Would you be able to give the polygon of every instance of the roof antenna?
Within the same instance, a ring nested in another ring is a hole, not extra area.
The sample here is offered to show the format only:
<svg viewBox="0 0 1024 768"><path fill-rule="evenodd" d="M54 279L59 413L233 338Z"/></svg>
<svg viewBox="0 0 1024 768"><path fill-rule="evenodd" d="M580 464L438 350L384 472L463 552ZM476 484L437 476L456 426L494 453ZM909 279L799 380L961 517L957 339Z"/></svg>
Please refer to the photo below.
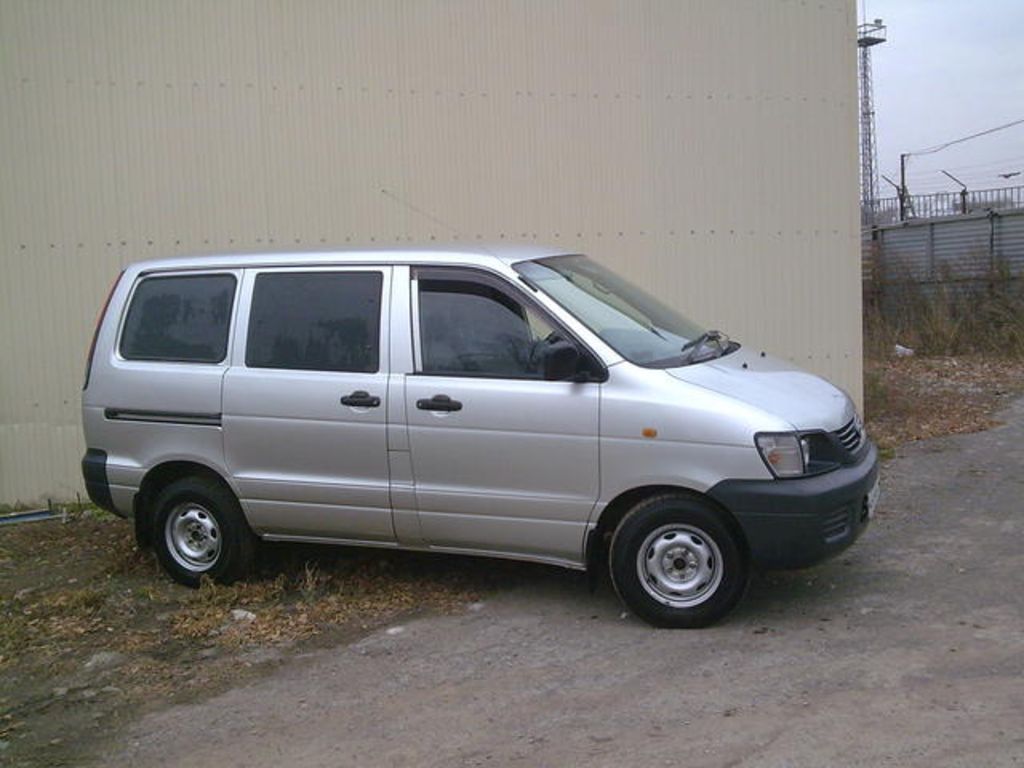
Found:
<svg viewBox="0 0 1024 768"><path fill-rule="evenodd" d="M435 224L451 232L457 237L463 236L459 231L430 213L416 206L387 189L383 187L380 191L385 196L409 210L425 218Z"/></svg>

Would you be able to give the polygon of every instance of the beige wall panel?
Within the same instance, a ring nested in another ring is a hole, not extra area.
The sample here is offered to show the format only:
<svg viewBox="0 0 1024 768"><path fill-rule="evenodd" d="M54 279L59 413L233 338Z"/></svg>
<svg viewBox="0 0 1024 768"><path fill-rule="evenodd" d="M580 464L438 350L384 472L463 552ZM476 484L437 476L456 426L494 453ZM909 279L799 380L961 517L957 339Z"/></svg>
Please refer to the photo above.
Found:
<svg viewBox="0 0 1024 768"><path fill-rule="evenodd" d="M70 497L80 490L78 403L84 355L100 303L119 267L133 260L178 253L486 241L536 241L590 253L630 275L704 322L823 374L861 398L861 342L857 207L855 13L854 0L503 0L280 1L260 0L0 0L0 266L0 501Z"/></svg>

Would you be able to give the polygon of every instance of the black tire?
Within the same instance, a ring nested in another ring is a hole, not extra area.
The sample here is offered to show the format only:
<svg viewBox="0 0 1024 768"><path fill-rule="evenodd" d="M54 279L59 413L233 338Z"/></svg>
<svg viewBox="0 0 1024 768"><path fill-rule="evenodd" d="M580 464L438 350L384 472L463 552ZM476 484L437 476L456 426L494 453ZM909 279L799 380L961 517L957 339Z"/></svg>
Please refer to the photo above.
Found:
<svg viewBox="0 0 1024 768"><path fill-rule="evenodd" d="M152 542L162 567L176 581L189 587L198 587L204 575L221 584L229 584L247 576L252 572L255 558L256 540L233 493L218 482L200 477L186 477L168 484L156 497L152 534Z"/></svg>
<svg viewBox="0 0 1024 768"><path fill-rule="evenodd" d="M618 595L632 612L654 626L673 628L696 628L710 625L730 612L743 596L749 580L749 563L737 536L723 512L699 498L681 494L664 494L641 501L625 516L614 533L609 561L612 580ZM641 564L641 552L646 552Z"/></svg>

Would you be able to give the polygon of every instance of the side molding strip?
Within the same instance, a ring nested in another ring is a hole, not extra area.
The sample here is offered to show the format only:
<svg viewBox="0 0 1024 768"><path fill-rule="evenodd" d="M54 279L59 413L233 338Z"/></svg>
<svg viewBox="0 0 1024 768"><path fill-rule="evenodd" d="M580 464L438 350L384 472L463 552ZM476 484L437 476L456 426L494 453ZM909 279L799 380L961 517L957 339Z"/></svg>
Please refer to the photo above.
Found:
<svg viewBox="0 0 1024 768"><path fill-rule="evenodd" d="M221 427L222 422L221 414L184 413L180 412L133 410L107 408L104 412L105 418L109 420L194 425Z"/></svg>

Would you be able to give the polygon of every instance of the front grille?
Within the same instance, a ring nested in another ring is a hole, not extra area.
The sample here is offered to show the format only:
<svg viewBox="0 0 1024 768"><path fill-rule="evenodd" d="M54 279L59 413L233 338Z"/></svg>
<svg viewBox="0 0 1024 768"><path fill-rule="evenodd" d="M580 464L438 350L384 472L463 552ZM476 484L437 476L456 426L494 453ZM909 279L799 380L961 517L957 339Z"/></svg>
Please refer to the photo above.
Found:
<svg viewBox="0 0 1024 768"><path fill-rule="evenodd" d="M863 431L859 419L855 418L833 433L845 450L852 454L856 452L861 446L863 439Z"/></svg>

